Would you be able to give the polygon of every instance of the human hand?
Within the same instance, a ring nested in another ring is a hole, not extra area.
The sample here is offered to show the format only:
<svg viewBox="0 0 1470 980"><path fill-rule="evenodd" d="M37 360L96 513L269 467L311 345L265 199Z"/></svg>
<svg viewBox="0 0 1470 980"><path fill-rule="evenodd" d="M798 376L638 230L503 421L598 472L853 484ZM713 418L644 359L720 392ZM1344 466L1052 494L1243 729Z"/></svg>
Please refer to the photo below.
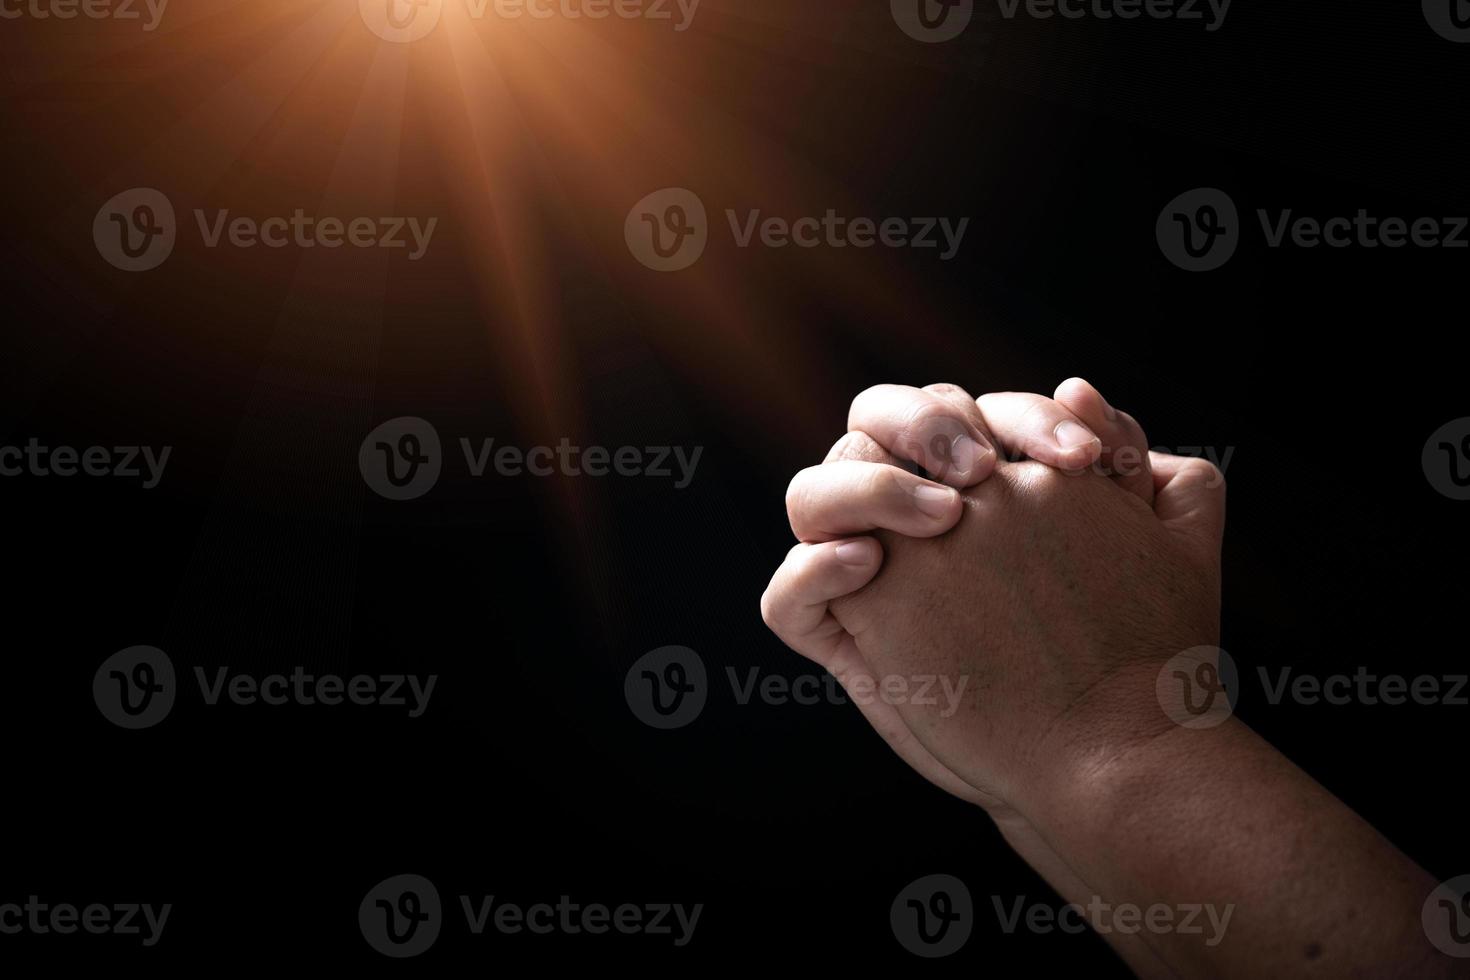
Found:
<svg viewBox="0 0 1470 980"><path fill-rule="evenodd" d="M917 538L948 532L963 512L958 493L897 468L913 461L952 486L973 486L996 471L995 445L1008 455L1021 455L1071 471L1091 466L1143 501L1152 501L1154 490L1145 437L1135 421L1111 408L1093 386L1075 378L1058 387L1056 400L1030 394L996 393L976 400L954 385L935 385L923 390L883 385L864 392L852 403L848 434L834 446L825 463L799 473L788 493L788 510L795 533L804 542L792 550L762 599L766 623L792 647L828 669L843 682L867 718L906 762L937 784L963 798L994 808L999 802L957 776L916 741L897 708L875 692L879 683L849 634L827 611L831 600L862 588L877 574L883 559L877 539L850 535L881 528ZM978 453L964 452L965 439L980 447Z"/></svg>
<svg viewBox="0 0 1470 980"><path fill-rule="evenodd" d="M959 707L902 701L893 706L912 739L949 772L974 789L990 809L998 804L1024 812L1051 789L1047 784L1105 768L1128 750L1173 726L1156 701L1155 684L1160 666L1180 651L1218 644L1220 543L1224 517L1223 479L1208 462L1152 453L1155 505L1094 472L1067 473L1033 462L1000 462L990 479L965 493L965 513L951 532L930 542L881 531L884 567L867 586L831 601L828 614L852 641L853 656L872 677L939 677L963 692Z"/></svg>

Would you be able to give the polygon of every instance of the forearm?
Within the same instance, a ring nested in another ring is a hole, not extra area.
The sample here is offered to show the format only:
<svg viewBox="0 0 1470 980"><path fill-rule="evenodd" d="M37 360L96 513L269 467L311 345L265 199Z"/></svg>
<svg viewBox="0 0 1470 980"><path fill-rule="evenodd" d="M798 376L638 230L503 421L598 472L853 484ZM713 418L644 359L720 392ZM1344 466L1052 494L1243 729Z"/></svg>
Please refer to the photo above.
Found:
<svg viewBox="0 0 1470 980"><path fill-rule="evenodd" d="M1093 892L1068 864L1062 861L1049 845L1028 822L1013 811L992 816L1006 843L1068 903L1084 907L1092 899ZM1177 976L1140 935L1111 932L1102 936L1134 973L1145 980L1171 980Z"/></svg>
<svg viewBox="0 0 1470 980"><path fill-rule="evenodd" d="M1115 758L1081 763L1025 809L1027 818L1063 863L1113 910L1124 904L1143 910L1160 905L1169 911L1166 925L1132 924L1165 962L1183 976L1449 977L1456 962L1434 950L1421 930L1420 908L1436 883L1381 835L1242 724L1232 720L1212 730L1173 729ZM1181 924L1194 908L1196 932L1183 932Z"/></svg>

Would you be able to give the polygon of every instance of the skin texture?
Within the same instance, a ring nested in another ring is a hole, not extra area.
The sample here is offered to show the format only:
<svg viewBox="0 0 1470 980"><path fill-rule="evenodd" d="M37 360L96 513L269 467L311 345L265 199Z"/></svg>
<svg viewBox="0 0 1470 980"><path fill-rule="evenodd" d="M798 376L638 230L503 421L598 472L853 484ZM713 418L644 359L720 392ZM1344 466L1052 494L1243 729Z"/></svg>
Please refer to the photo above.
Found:
<svg viewBox="0 0 1470 980"><path fill-rule="evenodd" d="M1134 741L1154 736L1172 723L1158 708L1153 687L1161 664L1182 650L1218 643L1219 587L1216 541L1168 528L1142 500L1092 473L1069 475L1036 462L1002 463L992 476L963 495L964 513L952 531L931 541L881 531L878 535L886 556L881 573L861 590L833 601L830 610L872 670L879 676L968 678L962 708L948 719L939 715L944 706L899 705L900 715L919 742L946 767L980 792L1015 805L1028 800L1034 774L1055 771L1078 755L1126 751Z"/></svg>
<svg viewBox="0 0 1470 980"><path fill-rule="evenodd" d="M1463 964L1434 950L1420 929L1419 909L1435 882L1365 823L1233 717L1210 729L1180 728L1161 707L1155 683L1177 653L1218 644L1225 481L1210 463L1148 452L1142 429L1085 381L1071 379L1051 398L1014 392L974 398L952 385L872 388L854 401L848 430L822 465L800 473L788 493L788 513L799 540L761 600L764 619L790 646L829 669L851 691L881 689L885 682L937 674L962 692L958 705L853 697L874 727L906 762L940 787L985 809L1010 844L1070 902L1172 906L1206 903L1230 915L1228 931L1214 942L1175 930L1103 931L1108 941L1140 976L1434 977L1464 975ZM903 470L920 458L931 480ZM995 454L967 450L965 437Z"/></svg>

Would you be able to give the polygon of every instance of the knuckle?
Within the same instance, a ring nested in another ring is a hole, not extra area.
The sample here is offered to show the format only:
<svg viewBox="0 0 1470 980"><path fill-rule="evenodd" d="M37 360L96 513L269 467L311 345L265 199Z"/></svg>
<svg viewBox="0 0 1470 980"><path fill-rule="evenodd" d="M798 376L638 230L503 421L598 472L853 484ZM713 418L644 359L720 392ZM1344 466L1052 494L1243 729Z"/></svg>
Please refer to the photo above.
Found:
<svg viewBox="0 0 1470 980"><path fill-rule="evenodd" d="M957 396L966 398L970 397L967 391L958 385L946 382L938 382L926 386L921 390L940 396Z"/></svg>
<svg viewBox="0 0 1470 980"><path fill-rule="evenodd" d="M772 632L777 631L777 611L776 602L773 592L774 584L767 586L760 599L760 609L763 622Z"/></svg>
<svg viewBox="0 0 1470 980"><path fill-rule="evenodd" d="M828 461L853 460L878 462L885 460L886 452L873 438L863 431L852 431L847 433L835 443L828 455Z"/></svg>
<svg viewBox="0 0 1470 980"><path fill-rule="evenodd" d="M1225 476L1220 467L1210 460L1202 459L1196 459L1186 465L1185 470L1190 480L1210 489L1223 489L1225 484Z"/></svg>
<svg viewBox="0 0 1470 980"><path fill-rule="evenodd" d="M1096 390L1086 379L1079 376L1072 376L1060 383L1055 390L1055 398L1060 399L1080 396L1086 393L1089 389Z"/></svg>
<svg viewBox="0 0 1470 980"><path fill-rule="evenodd" d="M787 558L772 577L761 597L760 604L762 618L767 627L781 637L787 632L785 625L789 610L800 601L803 558L804 546L798 545L789 552Z"/></svg>
<svg viewBox="0 0 1470 980"><path fill-rule="evenodd" d="M788 631L786 625L793 602L794 584L791 579L788 562L775 573L760 598L760 608L762 619L766 626L783 639Z"/></svg>
<svg viewBox="0 0 1470 980"><path fill-rule="evenodd" d="M816 480L819 466L808 466L798 471L788 484L786 495L787 503L799 503L803 501L810 495L812 487Z"/></svg>
<svg viewBox="0 0 1470 980"><path fill-rule="evenodd" d="M1054 403L1051 399L1038 399L1032 400L1017 418L1017 434L1023 439L1023 444L1029 447L1039 441L1041 437L1062 421L1059 412L1054 410Z"/></svg>
<svg viewBox="0 0 1470 980"><path fill-rule="evenodd" d="M879 505L895 506L901 502L903 497L907 495L907 487L902 476L904 472L894 467L876 467L863 478L862 494L869 500Z"/></svg>
<svg viewBox="0 0 1470 980"><path fill-rule="evenodd" d="M850 403L848 417L850 426L869 406L880 403L885 399L895 386L888 384L877 384L869 387L860 392Z"/></svg>
<svg viewBox="0 0 1470 980"><path fill-rule="evenodd" d="M942 455L948 452L948 438L961 434L964 429L945 403L926 400L915 400L905 408L898 431L899 448L926 455Z"/></svg>
<svg viewBox="0 0 1470 980"><path fill-rule="evenodd" d="M786 490L785 501L788 518L794 530L800 526L813 503L816 467L809 467L800 471L793 477Z"/></svg>

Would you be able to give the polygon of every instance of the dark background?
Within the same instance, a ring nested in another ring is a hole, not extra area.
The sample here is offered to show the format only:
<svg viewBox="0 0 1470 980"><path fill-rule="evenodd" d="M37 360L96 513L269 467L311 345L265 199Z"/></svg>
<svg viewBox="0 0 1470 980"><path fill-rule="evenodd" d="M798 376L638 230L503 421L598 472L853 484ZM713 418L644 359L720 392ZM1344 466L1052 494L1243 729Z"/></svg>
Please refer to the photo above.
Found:
<svg viewBox="0 0 1470 980"><path fill-rule="evenodd" d="M713 324L625 252L620 228L634 197L594 207L536 198L545 285L557 306L556 383L576 387L576 416L539 416L494 300L511 289L455 225L454 193L408 93L398 213L446 215L426 260L346 283L297 275L295 253L210 252L185 239L161 270L132 276L105 265L90 243L90 215L117 189L149 182L118 163L119 148L174 112L192 84L226 76L243 38L131 75L114 59L33 77L49 34L0 21L0 50L13 66L0 111L6 148L1 277L9 327L0 372L0 444L174 446L161 487L85 478L0 479L9 563L3 723L6 847L0 901L174 903L159 947L111 936L0 936L0 959L89 957L191 964L388 966L357 933L356 903L382 877L423 873L445 896L492 894L512 902L705 903L688 949L657 937L465 936L452 920L435 948L402 969L543 964L902 966L911 969L1121 969L1095 936L1002 934L989 896L1059 903L974 809L933 789L894 758L851 707L734 705L722 671L808 672L760 623L758 597L790 543L781 500L787 480L842 434L848 399L878 381L1044 391L1079 373L1144 423L1155 445L1232 447L1223 644L1247 671L1290 663L1303 672L1463 673L1465 508L1432 490L1419 463L1428 434L1466 411L1465 251L1264 248L1253 209L1412 217L1466 214L1463 83L1469 50L1433 35L1416 4L1236 3L1217 34L1195 24L979 20L958 42L920 46L895 29L883 2L827 2L784 18L777 4L708 2L688 34L634 42L678 47L680 113L760 136L820 175L803 213L971 216L960 256L742 252L717 233L698 270L738 321L755 303L782 314L745 332ZM1244 701L1244 718L1441 880L1470 868L1461 810L1464 708L1267 705ZM179 667L439 674L426 716L357 708L209 708L186 698L159 727L128 733L102 719L88 691L103 658L134 643L161 646ZM705 446L695 481L468 479L453 443L461 435L515 443ZM1200 185L1227 189L1254 228L1225 269L1191 276L1165 262L1154 239L1154 218L1173 196ZM937 964L908 956L888 932L888 902L911 879L938 872L965 879L981 912L968 947ZM718 679L709 706L688 729L659 733L636 721L622 698L623 673L645 651L671 643L695 648ZM357 475L357 445L372 426L403 414L429 418L449 445L437 488L412 504L378 499ZM279 166L287 151L222 175L216 199L313 201L316 172ZM718 213L731 186L650 169L644 186L689 185ZM541 180L597 165L549 156ZM767 188L738 185L739 207L765 205ZM307 138L311 125L281 122L280 145Z"/></svg>

